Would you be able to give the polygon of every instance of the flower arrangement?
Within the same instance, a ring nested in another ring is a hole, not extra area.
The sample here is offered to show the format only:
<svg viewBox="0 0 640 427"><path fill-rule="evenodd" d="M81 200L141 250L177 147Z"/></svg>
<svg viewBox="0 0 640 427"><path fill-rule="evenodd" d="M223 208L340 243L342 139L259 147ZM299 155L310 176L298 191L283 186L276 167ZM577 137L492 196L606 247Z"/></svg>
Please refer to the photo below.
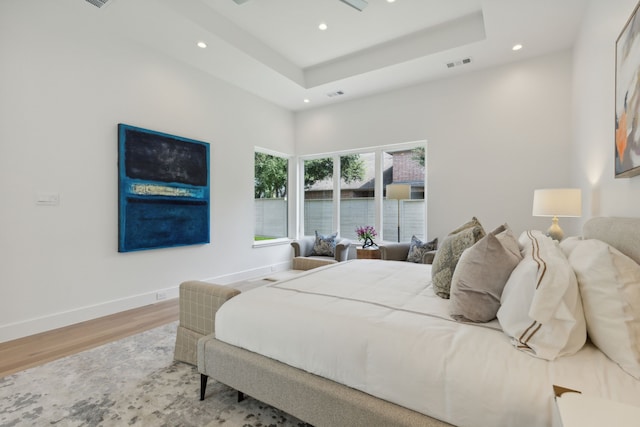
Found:
<svg viewBox="0 0 640 427"><path fill-rule="evenodd" d="M364 240L363 248L368 248L366 247L374 246L373 238L377 236L377 233L374 227L367 225L368 226L356 227L356 233L359 240Z"/></svg>

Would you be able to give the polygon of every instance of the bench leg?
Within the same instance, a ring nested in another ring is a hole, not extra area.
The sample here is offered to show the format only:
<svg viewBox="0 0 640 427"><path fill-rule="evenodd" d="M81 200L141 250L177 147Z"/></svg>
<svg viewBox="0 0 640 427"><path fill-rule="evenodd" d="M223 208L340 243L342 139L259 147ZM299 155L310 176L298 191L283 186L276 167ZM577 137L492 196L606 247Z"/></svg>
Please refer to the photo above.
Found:
<svg viewBox="0 0 640 427"><path fill-rule="evenodd" d="M201 374L201 376L200 381L201 379L200 388L200 401L203 401L205 395L208 378L208 376L203 374Z"/></svg>

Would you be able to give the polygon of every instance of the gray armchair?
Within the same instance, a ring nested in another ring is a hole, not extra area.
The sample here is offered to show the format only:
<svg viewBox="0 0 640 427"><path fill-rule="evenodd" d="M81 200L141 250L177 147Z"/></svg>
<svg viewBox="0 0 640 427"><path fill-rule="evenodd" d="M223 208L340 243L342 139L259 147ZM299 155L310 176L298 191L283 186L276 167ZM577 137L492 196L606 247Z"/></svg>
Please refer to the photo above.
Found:
<svg viewBox="0 0 640 427"><path fill-rule="evenodd" d="M379 246L382 261L383 260L391 260L406 261L407 259L410 247L410 242L403 242L399 243L384 243ZM422 263L427 264L432 264L433 260L435 256L436 250L432 250L424 253L422 259Z"/></svg>
<svg viewBox="0 0 640 427"><path fill-rule="evenodd" d="M315 241L315 236L305 236L292 242L291 245L294 250L294 256L292 266L292 270L307 270L329 264L347 260L353 258L352 252L351 248L355 248L349 239L338 237L336 240L336 245L334 253L334 257L317 255L312 255Z"/></svg>

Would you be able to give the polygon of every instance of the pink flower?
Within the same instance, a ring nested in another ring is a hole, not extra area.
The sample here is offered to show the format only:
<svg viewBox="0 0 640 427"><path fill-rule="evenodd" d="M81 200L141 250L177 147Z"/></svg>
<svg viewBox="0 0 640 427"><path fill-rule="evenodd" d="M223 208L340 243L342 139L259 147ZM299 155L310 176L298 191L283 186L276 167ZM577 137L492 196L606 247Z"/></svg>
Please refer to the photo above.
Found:
<svg viewBox="0 0 640 427"><path fill-rule="evenodd" d="M356 227L356 232L358 239L359 240L372 239L377 236L377 233L374 227L372 226L367 225L367 226Z"/></svg>

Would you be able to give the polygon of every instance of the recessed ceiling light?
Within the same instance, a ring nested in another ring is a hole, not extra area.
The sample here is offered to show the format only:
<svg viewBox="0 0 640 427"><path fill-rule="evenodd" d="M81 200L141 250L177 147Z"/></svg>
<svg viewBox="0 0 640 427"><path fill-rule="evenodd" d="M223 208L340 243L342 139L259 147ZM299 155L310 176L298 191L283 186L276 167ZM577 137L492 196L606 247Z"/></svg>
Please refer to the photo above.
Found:
<svg viewBox="0 0 640 427"><path fill-rule="evenodd" d="M515 44L512 48L513 51L517 51L523 48L523 45L521 44Z"/></svg>
<svg viewBox="0 0 640 427"><path fill-rule="evenodd" d="M396 1L394 0L387 0L388 3L392 3Z"/></svg>
<svg viewBox="0 0 640 427"><path fill-rule="evenodd" d="M308 103L311 101L308 99L304 99L303 101L304 103Z"/></svg>
<svg viewBox="0 0 640 427"><path fill-rule="evenodd" d="M198 43L197 41L197 46L204 49L205 47L206 49L207 45L205 42L201 41L199 41Z"/></svg>
<svg viewBox="0 0 640 427"><path fill-rule="evenodd" d="M318 28L322 31L326 30L328 27L326 23L323 22L319 24Z"/></svg>

